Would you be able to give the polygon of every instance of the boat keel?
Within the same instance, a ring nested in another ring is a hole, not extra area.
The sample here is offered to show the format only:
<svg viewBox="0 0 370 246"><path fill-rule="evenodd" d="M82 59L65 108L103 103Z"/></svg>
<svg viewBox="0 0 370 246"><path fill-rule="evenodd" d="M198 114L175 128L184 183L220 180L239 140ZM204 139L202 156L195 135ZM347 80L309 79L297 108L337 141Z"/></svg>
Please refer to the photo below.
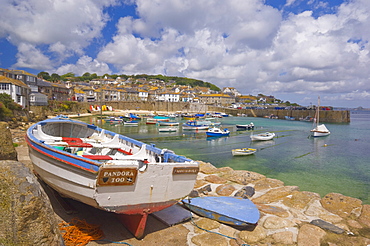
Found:
<svg viewBox="0 0 370 246"><path fill-rule="evenodd" d="M148 215L148 213L143 212L145 213L139 214L117 214L118 218L120 221L125 227L128 230L138 239L142 239L144 236L145 229Z"/></svg>

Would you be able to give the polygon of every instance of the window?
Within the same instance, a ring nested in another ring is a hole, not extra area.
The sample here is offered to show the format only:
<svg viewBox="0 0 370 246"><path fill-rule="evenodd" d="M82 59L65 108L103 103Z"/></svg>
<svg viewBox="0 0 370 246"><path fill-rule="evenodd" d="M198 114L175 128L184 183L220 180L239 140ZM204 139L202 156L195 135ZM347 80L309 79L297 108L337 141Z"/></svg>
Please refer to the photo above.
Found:
<svg viewBox="0 0 370 246"><path fill-rule="evenodd" d="M10 84L1 83L0 86L0 90L9 90L10 88Z"/></svg>

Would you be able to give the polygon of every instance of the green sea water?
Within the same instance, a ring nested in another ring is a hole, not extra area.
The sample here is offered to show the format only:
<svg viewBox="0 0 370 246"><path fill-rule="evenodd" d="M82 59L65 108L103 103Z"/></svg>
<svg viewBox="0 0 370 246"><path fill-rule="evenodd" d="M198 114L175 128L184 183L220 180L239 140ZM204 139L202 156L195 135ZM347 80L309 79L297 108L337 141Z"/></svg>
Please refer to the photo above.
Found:
<svg viewBox="0 0 370 246"><path fill-rule="evenodd" d="M177 154L193 159L211 163L218 168L228 166L236 170L246 170L256 172L271 178L281 180L287 185L299 186L301 191L309 191L318 193L322 196L332 192L339 193L344 195L361 199L366 204L370 204L370 111L356 111L351 113L351 122L347 124L325 124L331 132L331 136L316 138L309 137L309 133L312 127L312 123L306 122L247 117L227 117L220 119L223 128L228 128L231 132L230 137L212 138L207 138L204 131L186 131L179 128L179 132L169 133L158 132L158 125L146 125L144 121L137 127L112 124L90 117L80 119L89 123L93 123L115 132L120 133L149 144L154 144L160 148L172 149ZM248 124L254 122L255 127L254 134L267 131L273 132L277 135L274 140L259 142L250 142L251 131L237 131L235 124ZM254 155L233 157L231 153L232 148L252 147L258 150Z"/></svg>

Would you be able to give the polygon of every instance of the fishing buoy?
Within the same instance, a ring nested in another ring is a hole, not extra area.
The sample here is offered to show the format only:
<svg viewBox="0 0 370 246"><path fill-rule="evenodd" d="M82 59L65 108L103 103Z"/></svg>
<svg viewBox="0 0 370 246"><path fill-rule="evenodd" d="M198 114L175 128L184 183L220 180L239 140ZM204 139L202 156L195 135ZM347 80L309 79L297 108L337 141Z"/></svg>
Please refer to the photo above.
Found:
<svg viewBox="0 0 370 246"><path fill-rule="evenodd" d="M327 144L324 144L324 147L327 147Z"/></svg>

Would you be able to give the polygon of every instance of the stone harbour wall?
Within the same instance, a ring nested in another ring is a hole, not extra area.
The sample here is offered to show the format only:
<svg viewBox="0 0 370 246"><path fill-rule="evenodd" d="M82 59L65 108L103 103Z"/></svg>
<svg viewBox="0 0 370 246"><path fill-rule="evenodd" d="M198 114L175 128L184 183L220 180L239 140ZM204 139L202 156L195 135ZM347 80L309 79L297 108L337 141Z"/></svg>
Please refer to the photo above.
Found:
<svg viewBox="0 0 370 246"><path fill-rule="evenodd" d="M185 113L194 113L221 112L233 115L235 116L244 114L250 117L266 117L272 114L278 116L279 119L285 119L285 116L290 116L294 117L298 120L307 116L315 117L315 110L286 110L264 109L237 109L224 107L220 107L196 103L182 102L160 102L128 101L120 101L118 102L107 102L104 104L110 106L115 110L134 110L140 112L140 111L161 112L175 112L179 111ZM54 108L43 106L31 106L30 109L34 114L42 119L48 116L62 114L72 114L70 113L82 114L90 112L90 105L100 106L100 103L89 102L91 103L84 102L74 104L70 112L53 111ZM340 111L326 110L328 111L320 111L320 122L339 123L350 123L350 113L348 110ZM101 112L95 112L96 115ZM104 112L109 114L109 111Z"/></svg>

